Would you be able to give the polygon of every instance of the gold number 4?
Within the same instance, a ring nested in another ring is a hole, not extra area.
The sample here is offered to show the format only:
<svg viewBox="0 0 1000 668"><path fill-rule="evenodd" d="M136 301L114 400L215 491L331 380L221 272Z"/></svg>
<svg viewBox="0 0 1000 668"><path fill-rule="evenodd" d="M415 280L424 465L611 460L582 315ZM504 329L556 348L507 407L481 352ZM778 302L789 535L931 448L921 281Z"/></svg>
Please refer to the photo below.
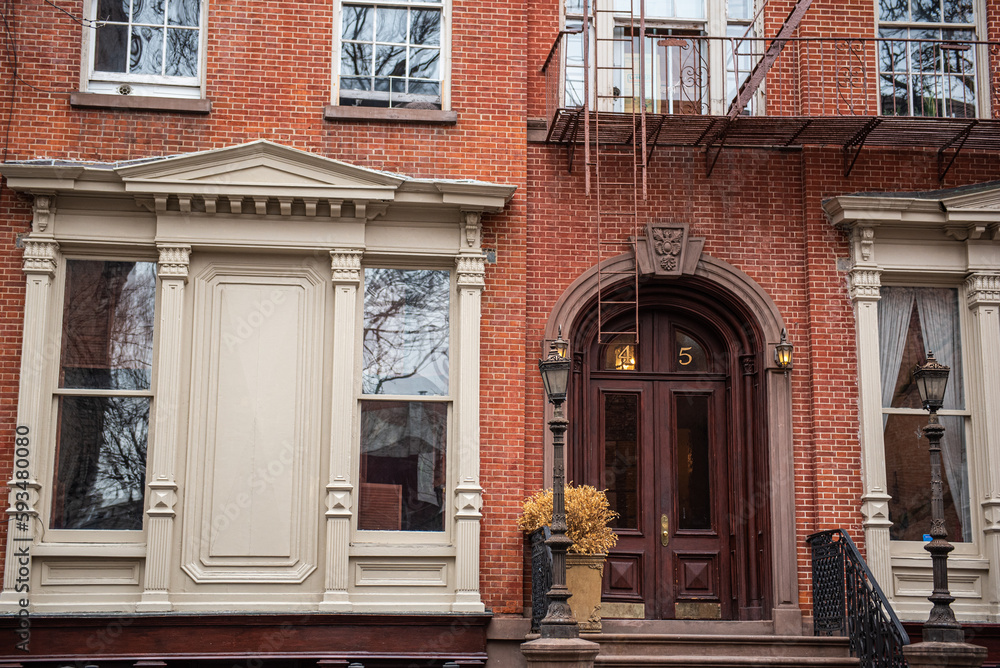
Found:
<svg viewBox="0 0 1000 668"><path fill-rule="evenodd" d="M692 349L692 347L681 347L679 353L679 363L684 366L688 365L693 361L693 357L690 353L686 352Z"/></svg>

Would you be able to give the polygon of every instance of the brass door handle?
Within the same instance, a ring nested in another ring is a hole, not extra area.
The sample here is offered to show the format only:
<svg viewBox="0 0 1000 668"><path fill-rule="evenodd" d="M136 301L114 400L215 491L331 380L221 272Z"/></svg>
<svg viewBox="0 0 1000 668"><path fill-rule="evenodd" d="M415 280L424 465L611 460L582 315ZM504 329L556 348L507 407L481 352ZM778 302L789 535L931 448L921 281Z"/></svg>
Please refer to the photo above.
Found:
<svg viewBox="0 0 1000 668"><path fill-rule="evenodd" d="M670 538L669 535L669 520L667 514L661 514L661 545L665 547L668 546Z"/></svg>

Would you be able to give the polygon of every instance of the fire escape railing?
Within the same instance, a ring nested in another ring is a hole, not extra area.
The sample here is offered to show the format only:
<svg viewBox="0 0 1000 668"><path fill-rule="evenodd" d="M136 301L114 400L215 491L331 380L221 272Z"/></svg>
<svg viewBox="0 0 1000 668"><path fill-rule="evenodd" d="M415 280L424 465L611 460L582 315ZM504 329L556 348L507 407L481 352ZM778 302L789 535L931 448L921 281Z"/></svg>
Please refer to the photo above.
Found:
<svg viewBox="0 0 1000 668"><path fill-rule="evenodd" d="M903 646L909 644L909 638L885 595L848 534L839 528L811 534L807 539L812 555L813 611L815 635L847 635L852 655L858 657L862 668L906 668L907 664L902 651Z"/></svg>

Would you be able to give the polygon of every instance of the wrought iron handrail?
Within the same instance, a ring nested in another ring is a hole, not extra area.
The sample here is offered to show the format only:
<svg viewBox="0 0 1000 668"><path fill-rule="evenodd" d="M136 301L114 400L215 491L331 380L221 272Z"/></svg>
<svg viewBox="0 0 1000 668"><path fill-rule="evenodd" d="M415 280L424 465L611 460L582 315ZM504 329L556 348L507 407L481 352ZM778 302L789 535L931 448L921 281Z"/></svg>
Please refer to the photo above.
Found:
<svg viewBox="0 0 1000 668"><path fill-rule="evenodd" d="M807 538L812 554L812 566L814 631L816 635L848 635L851 655L858 657L862 668L907 668L907 663L901 648L909 643L909 637L879 585L848 534L839 528L814 533Z"/></svg>
<svg viewBox="0 0 1000 668"><path fill-rule="evenodd" d="M541 620L545 617L549 602L546 595L552 585L552 557L551 550L545 542L551 535L549 527L545 526L530 534L531 556L532 590L532 610L531 633L539 632Z"/></svg>

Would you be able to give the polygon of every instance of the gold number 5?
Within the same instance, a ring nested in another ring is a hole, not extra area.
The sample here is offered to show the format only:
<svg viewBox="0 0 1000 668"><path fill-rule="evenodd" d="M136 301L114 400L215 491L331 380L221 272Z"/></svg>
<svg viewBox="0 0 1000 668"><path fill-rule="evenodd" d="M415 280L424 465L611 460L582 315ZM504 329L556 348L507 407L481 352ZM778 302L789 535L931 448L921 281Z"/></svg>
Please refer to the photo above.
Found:
<svg viewBox="0 0 1000 668"><path fill-rule="evenodd" d="M688 365L693 361L693 357L690 353L686 352L692 349L692 347L681 347L679 354L679 363L684 366Z"/></svg>

